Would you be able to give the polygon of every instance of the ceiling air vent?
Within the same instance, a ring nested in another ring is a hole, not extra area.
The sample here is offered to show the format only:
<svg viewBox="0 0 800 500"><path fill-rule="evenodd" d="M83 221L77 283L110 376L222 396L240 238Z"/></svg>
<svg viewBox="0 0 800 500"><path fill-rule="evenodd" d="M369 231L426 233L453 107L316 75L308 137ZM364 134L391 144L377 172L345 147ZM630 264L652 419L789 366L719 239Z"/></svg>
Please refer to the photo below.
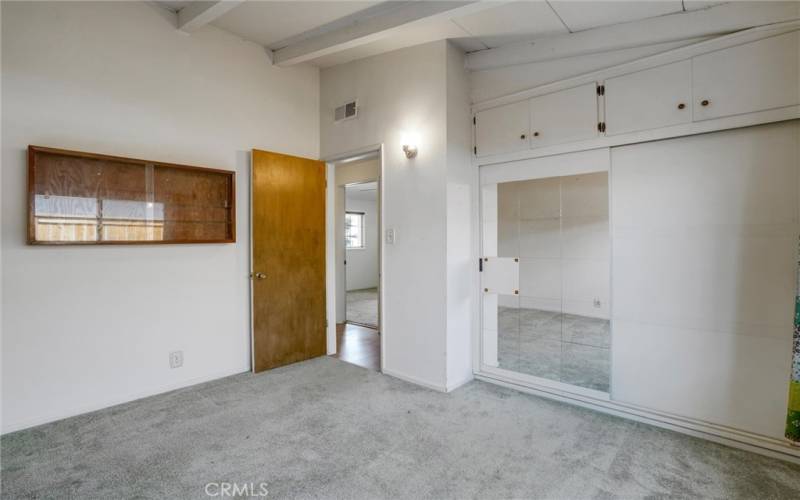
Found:
<svg viewBox="0 0 800 500"><path fill-rule="evenodd" d="M357 102L355 100L344 104L336 108L334 116L334 122L338 122L354 118L357 116Z"/></svg>

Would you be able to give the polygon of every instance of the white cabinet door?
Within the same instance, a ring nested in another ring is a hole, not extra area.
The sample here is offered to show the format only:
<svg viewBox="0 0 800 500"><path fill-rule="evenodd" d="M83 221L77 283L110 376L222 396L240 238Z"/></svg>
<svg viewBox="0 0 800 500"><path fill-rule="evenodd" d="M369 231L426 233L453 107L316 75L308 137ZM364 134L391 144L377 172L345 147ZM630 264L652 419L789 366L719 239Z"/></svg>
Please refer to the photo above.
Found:
<svg viewBox="0 0 800 500"><path fill-rule="evenodd" d="M477 156L482 157L497 154L524 150L529 148L529 118L527 101L523 101L481 111L476 114L476 138Z"/></svg>
<svg viewBox="0 0 800 500"><path fill-rule="evenodd" d="M800 40L798 32L793 32L706 54L693 58L694 120L700 120L777 108L800 103L800 89L798 85L798 57Z"/></svg>
<svg viewBox="0 0 800 500"><path fill-rule="evenodd" d="M597 137L598 133L598 115L597 88L595 82L585 85L532 98L530 102L531 147L535 148L543 146L577 141Z"/></svg>
<svg viewBox="0 0 800 500"><path fill-rule="evenodd" d="M650 129L691 122L692 118L692 66L691 59L605 80L606 135L612 135Z"/></svg>

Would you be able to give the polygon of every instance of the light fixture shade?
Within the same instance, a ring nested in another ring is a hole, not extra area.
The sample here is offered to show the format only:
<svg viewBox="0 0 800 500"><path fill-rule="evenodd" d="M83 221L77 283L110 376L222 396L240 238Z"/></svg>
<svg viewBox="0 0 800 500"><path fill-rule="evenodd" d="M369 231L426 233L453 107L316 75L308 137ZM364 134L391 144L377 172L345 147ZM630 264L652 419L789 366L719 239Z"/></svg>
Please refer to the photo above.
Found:
<svg viewBox="0 0 800 500"><path fill-rule="evenodd" d="M407 158L410 159L416 157L417 155L418 150L416 145L403 145L403 147L402 148Z"/></svg>
<svg viewBox="0 0 800 500"><path fill-rule="evenodd" d="M401 139L402 149L408 159L411 159L417 156L419 144L420 144L419 137L419 133L415 130L407 129L402 132Z"/></svg>

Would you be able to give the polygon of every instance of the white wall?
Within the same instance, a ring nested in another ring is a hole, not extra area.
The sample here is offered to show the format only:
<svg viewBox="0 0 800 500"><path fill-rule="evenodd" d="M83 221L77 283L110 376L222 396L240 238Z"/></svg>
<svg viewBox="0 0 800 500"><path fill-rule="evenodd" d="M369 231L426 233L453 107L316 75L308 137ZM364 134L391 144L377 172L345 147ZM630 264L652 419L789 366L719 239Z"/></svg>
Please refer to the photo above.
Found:
<svg viewBox="0 0 800 500"><path fill-rule="evenodd" d="M345 291L346 285L344 261L346 257L344 234L345 192L344 185L377 180L380 174L380 158L369 158L364 160L337 164L333 167L336 187L334 204L335 218L335 257L336 309L336 323L343 323L346 319L346 306Z"/></svg>
<svg viewBox="0 0 800 500"><path fill-rule="evenodd" d="M346 250L347 263L346 268L346 287L347 291L378 287L378 210L377 199L362 199L347 195L345 205L346 211L364 212L365 234L365 246L361 249L350 249Z"/></svg>
<svg viewBox="0 0 800 500"><path fill-rule="evenodd" d="M471 158L472 132L468 74L466 70L463 52L449 43L446 48L447 130L446 136L447 174L446 183L447 217L447 343L446 347L447 363L447 389L450 390L472 379L473 373L471 364L473 328L477 329L474 313L476 305L474 301L478 285L476 269L477 256L473 251L477 242L478 205L475 195L478 177L477 169L472 166Z"/></svg>
<svg viewBox="0 0 800 500"><path fill-rule="evenodd" d="M175 31L171 14L143 2L77 3L2 2L2 336L2 429L9 431L249 369L249 259L248 222L249 150L254 147L310 157L318 157L318 70L306 67L282 69L271 66L262 48L209 26L187 37ZM237 171L237 244L110 247L33 247L25 245L25 147L32 144L230 169ZM172 370L168 366L168 351L184 350L184 367Z"/></svg>
<svg viewBox="0 0 800 500"><path fill-rule="evenodd" d="M441 41L400 50L321 70L321 149L323 157L330 157L384 143L383 188L384 229L396 229L396 244L385 246L383 267L384 293L383 339L385 354L383 372L443 390L448 388L447 351L447 293L448 155L447 42ZM358 99L360 108L358 119L333 124L333 108L353 98ZM409 132L417 133L419 152L416 158L408 160L402 151L404 135ZM469 143L468 136L459 142L451 141L453 149ZM451 353L461 356L465 353L453 349ZM469 346L469 331L463 337ZM462 113L469 118L466 107Z"/></svg>

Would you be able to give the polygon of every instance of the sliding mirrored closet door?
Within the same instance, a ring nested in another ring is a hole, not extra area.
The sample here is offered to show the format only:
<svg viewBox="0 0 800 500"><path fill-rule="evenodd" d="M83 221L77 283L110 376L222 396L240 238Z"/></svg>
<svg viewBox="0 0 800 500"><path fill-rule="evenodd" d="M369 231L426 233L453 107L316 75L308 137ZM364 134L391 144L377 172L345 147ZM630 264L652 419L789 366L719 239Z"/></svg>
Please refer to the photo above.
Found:
<svg viewBox="0 0 800 500"><path fill-rule="evenodd" d="M610 382L609 266L610 258L608 173L601 164L600 171L581 171L568 175L554 175L558 170L540 171L533 161L532 168L502 170L502 166L483 167L481 174L482 235L483 365L487 370L535 382L550 381L608 393Z"/></svg>

